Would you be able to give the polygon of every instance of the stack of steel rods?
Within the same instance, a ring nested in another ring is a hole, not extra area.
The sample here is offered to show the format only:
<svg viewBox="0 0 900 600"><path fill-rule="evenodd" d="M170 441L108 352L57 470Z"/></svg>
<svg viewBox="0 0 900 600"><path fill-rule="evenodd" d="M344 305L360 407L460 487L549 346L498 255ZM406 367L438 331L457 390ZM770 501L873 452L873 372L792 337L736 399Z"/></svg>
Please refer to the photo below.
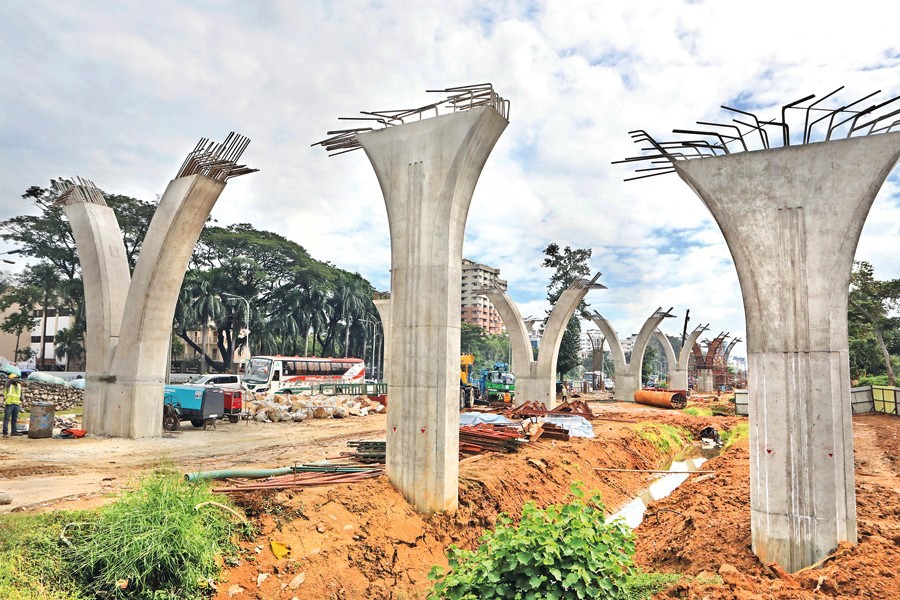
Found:
<svg viewBox="0 0 900 600"><path fill-rule="evenodd" d="M459 427L460 452L475 453L487 451L494 451L511 453L517 451L520 444L525 443L522 439L522 430L517 427L506 427L489 424L483 424Z"/></svg>
<svg viewBox="0 0 900 600"><path fill-rule="evenodd" d="M385 463L386 451L386 441L348 441L348 447L355 448L355 452L342 452L340 457L350 458L358 462L365 463Z"/></svg>
<svg viewBox="0 0 900 600"><path fill-rule="evenodd" d="M240 493L249 491L287 489L319 486L346 483L353 483L380 476L383 472L382 468L353 469L341 468L340 470L322 471L305 471L237 484L231 487L214 488L213 492L226 493Z"/></svg>

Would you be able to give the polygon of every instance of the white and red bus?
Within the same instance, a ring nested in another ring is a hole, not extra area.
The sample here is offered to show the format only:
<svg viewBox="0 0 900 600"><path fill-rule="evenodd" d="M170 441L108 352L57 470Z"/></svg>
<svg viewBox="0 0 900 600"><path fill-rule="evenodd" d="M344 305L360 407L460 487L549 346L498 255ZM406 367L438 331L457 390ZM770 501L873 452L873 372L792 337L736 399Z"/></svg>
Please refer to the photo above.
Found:
<svg viewBox="0 0 900 600"><path fill-rule="evenodd" d="M249 359L246 364L242 386L250 392L272 394L284 387L298 387L315 383L329 383L334 382L361 383L365 382L365 369L364 360L357 358L329 358L286 356L256 356Z"/></svg>

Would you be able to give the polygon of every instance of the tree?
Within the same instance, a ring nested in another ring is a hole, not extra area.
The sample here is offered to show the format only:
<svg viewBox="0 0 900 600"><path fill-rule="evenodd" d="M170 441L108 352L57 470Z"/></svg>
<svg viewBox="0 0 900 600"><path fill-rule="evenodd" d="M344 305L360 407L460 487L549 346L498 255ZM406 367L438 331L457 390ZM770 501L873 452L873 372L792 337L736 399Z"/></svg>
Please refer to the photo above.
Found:
<svg viewBox="0 0 900 600"><path fill-rule="evenodd" d="M554 270L549 282L547 298L553 307L562 294L569 286L575 280L589 275L590 271L587 262L593 252L589 249L573 249L567 245L562 251L556 243L550 243L544 250L545 258L542 264L543 268L550 268ZM586 303L581 302L576 312L570 319L561 342L557 360L557 371L560 376L580 365L579 355L581 332L579 316L587 318Z"/></svg>
<svg viewBox="0 0 900 600"><path fill-rule="evenodd" d="M855 263L850 282L848 321L848 332L851 336L850 349L860 351L860 339L871 333L881 353L888 380L888 385L895 386L896 380L891 355L885 340L886 335L897 330L900 325L900 319L890 315L900 307L900 279L881 281L875 279L874 269L870 263L862 261ZM851 365L859 357L851 356Z"/></svg>
<svg viewBox="0 0 900 600"><path fill-rule="evenodd" d="M84 357L84 350L83 341L79 332L72 328L64 328L55 333L55 357L57 361L66 361L66 371L68 371L73 362L78 362Z"/></svg>

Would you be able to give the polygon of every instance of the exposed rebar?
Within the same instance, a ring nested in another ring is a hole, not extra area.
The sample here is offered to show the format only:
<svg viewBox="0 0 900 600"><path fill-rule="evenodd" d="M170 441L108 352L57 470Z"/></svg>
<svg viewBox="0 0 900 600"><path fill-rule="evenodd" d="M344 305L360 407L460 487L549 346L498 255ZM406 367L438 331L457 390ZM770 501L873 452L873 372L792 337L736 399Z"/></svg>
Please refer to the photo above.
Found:
<svg viewBox="0 0 900 600"><path fill-rule="evenodd" d="M346 120L374 122L385 128L404 124L413 120L421 120L430 116L438 116L441 107L453 112L464 111L485 106L491 107L508 121L510 112L510 103L494 91L492 84L483 83L473 85L452 87L440 90L426 90L427 93L441 93L449 95L441 101L416 108L407 109L369 111L360 111L361 116L339 117L339 120ZM350 129L327 131L328 138L312 144L312 146L320 145L328 151L331 157L361 148L357 137L359 133L374 131L371 127Z"/></svg>

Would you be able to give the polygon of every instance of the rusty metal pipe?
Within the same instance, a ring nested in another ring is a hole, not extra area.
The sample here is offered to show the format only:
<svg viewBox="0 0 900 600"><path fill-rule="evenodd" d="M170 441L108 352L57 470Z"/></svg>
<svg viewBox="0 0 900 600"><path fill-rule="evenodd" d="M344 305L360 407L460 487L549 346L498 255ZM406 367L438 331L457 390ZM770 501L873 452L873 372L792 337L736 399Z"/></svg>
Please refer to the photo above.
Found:
<svg viewBox="0 0 900 600"><path fill-rule="evenodd" d="M675 409L681 409L685 407L687 402L687 397L683 391L649 390L643 389L634 392L634 399L636 403L664 408Z"/></svg>

